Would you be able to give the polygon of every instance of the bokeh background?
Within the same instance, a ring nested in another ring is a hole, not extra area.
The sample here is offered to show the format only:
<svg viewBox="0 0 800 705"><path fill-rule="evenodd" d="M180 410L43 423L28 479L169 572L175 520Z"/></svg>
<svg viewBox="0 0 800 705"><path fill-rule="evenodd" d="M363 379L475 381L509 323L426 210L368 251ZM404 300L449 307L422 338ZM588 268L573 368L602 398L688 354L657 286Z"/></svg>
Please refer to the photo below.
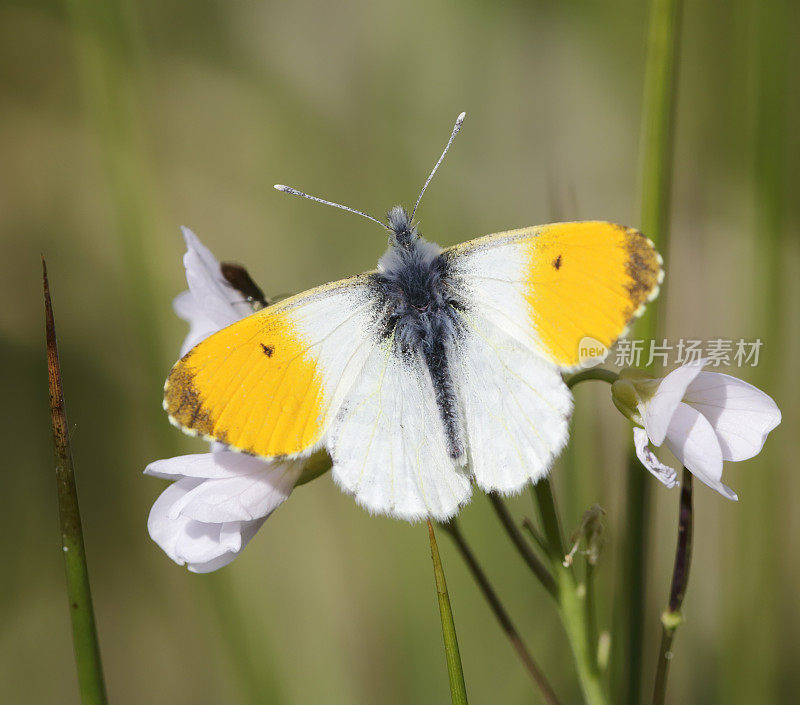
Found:
<svg viewBox="0 0 800 705"><path fill-rule="evenodd" d="M633 0L549 2L322 2L1 0L0 15L0 366L3 400L4 469L0 497L0 700L7 703L78 703L57 523L45 369L39 255L46 255L50 272L89 561L109 692L113 703L443 703L449 696L425 527L366 515L326 477L298 490L231 566L212 576L195 576L170 563L145 533L148 510L164 483L140 474L150 460L200 448L168 425L160 409L162 383L186 329L171 313L171 298L184 288L179 225L190 225L219 258L242 261L270 294L292 292L373 267L386 236L368 221L276 193L271 184L281 182L378 214L397 202L412 203L460 110L468 111L467 123L420 209L423 232L444 246L484 233L557 219L597 218L637 225L639 136L647 19L647 4ZM789 703L800 693L800 550L798 435L800 132L798 8L788 0L686 3L680 59L672 233L666 299L666 333L672 338L763 338L760 366L732 371L772 393L785 416L759 459L726 467L726 481L742 498L734 504L698 484L695 554L683 626L677 635L669 697L672 703ZM598 573L601 628L611 628L624 523L624 471L630 426L610 405L607 387L597 382L578 389L571 462L555 468L554 481L568 528L594 501L606 508L606 548ZM485 498L478 493L462 515L462 526L564 704L580 698L566 640L547 596L518 560ZM475 703L540 702L447 537L440 537L470 696ZM678 493L653 487L646 623L645 690L650 690L674 549ZM516 517L534 514L528 494L511 503Z"/></svg>

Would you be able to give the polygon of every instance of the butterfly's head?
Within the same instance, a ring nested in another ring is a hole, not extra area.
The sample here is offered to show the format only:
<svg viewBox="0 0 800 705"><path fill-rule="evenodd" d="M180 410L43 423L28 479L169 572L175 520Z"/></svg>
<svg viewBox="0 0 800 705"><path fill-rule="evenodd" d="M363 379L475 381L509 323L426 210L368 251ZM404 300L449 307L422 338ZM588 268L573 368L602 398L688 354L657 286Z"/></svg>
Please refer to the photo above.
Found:
<svg viewBox="0 0 800 705"><path fill-rule="evenodd" d="M387 221L390 232L390 245L396 247L402 247L408 249L419 237L419 233L406 209L399 205L394 207L388 212Z"/></svg>

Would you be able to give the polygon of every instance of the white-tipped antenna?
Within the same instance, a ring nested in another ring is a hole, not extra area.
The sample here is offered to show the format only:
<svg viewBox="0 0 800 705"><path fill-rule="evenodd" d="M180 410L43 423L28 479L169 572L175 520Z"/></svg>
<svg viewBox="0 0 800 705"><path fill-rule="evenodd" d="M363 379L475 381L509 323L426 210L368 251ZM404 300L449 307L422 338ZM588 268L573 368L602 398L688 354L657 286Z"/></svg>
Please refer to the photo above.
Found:
<svg viewBox="0 0 800 705"><path fill-rule="evenodd" d="M452 133L442 154L432 170L419 195L412 212L410 220L413 220L415 214L422 197L438 168L442 162L452 143L461 128L466 115L463 111L457 118Z"/></svg>
<svg viewBox="0 0 800 705"><path fill-rule="evenodd" d="M302 197L314 201L341 209L364 217L378 224L391 232L391 230L387 225L376 218L356 209L326 200L310 195L288 186L277 184L273 186L277 190L293 195Z"/></svg>

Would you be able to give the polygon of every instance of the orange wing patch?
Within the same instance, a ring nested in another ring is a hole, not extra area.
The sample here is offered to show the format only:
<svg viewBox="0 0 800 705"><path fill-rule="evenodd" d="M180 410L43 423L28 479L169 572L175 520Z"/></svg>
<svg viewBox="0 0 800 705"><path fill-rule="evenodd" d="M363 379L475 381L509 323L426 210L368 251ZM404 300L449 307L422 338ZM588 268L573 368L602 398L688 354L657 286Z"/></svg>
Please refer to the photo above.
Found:
<svg viewBox="0 0 800 705"><path fill-rule="evenodd" d="M173 368L165 385L164 407L173 422L189 433L224 443L235 449L261 456L272 457L303 453L317 443L322 434L323 385L317 362L296 330L288 313L267 309L246 318L211 336L187 353Z"/></svg>
<svg viewBox="0 0 800 705"><path fill-rule="evenodd" d="M536 236L524 240L523 250L527 256L527 283L525 294L530 316L542 344L557 364L567 367L580 363L579 346L583 338L592 337L608 348L622 335L632 320L643 311L644 304L656 296L663 274L660 257L650 240L634 229L603 222L563 223L543 226Z"/></svg>

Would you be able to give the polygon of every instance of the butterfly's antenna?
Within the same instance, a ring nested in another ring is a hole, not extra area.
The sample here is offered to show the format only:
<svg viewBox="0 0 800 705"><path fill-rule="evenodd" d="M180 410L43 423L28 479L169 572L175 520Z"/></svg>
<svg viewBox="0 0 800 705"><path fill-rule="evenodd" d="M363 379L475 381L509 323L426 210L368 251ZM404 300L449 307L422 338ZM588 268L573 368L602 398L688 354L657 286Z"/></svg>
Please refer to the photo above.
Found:
<svg viewBox="0 0 800 705"><path fill-rule="evenodd" d="M391 228L376 218L356 209L326 200L310 195L288 186L277 184L273 187L277 190L287 193L341 209L353 213L357 214L375 222L391 232Z"/></svg>
<svg viewBox="0 0 800 705"><path fill-rule="evenodd" d="M466 115L463 111L457 118L452 133L442 154L431 172L422 189L415 204L410 220L413 220L414 216L425 191L449 149L454 139L460 130Z"/></svg>

